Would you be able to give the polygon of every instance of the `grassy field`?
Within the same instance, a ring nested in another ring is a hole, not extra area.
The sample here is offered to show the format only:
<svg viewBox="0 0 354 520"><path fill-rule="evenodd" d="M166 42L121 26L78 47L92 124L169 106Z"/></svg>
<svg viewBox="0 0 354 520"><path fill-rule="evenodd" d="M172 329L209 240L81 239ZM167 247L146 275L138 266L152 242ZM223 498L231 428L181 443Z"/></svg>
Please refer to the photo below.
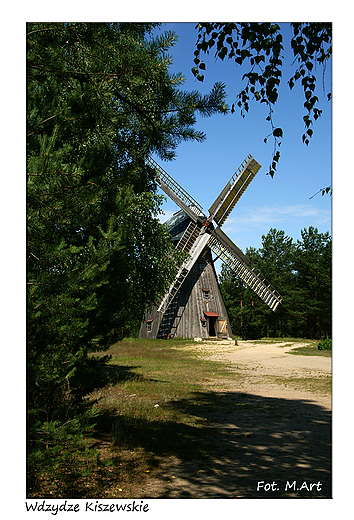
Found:
<svg viewBox="0 0 354 520"><path fill-rule="evenodd" d="M223 379L236 383L242 376L241 372L231 373L223 363L200 359L194 350L182 348L191 344L191 340L146 340L126 339L111 347L107 352L94 354L98 356L110 354L111 358L107 366L102 369L108 372L109 382L104 388L95 390L86 400L97 408L96 424L90 442L91 448L97 450L97 464L93 466L90 475L77 480L74 486L62 495L56 485L56 498L71 496L81 498L134 498L142 491L147 475L152 476L157 472L162 463L173 456L187 460L202 459L211 452L209 446L211 431L208 427L208 419L214 413L216 404L227 412L228 398L220 394L216 397L215 390L221 387ZM330 378L328 382L316 381L289 381L289 384L306 385L306 389L320 392L323 385L330 386ZM328 356L328 352L317 350L314 342L309 342L308 346L299 348L299 354ZM235 405L245 408L241 394ZM48 488L47 495L52 493Z"/></svg>
<svg viewBox="0 0 354 520"><path fill-rule="evenodd" d="M317 340L312 340L297 338L288 338L265 338L258 340L252 341L252 343L257 344L261 344L265 342L274 344L281 343L285 343L281 347L286 347L297 343L301 343L301 346L298 347L291 350L290 354L296 355L313 356L332 357L332 351L328 350L320 350L317 348L319 341ZM305 346L303 345L305 342Z"/></svg>
<svg viewBox="0 0 354 520"><path fill-rule="evenodd" d="M308 345L299 347L291 350L293 351L289 352L294 355L316 356L328 357L332 357L332 351L328 350L318 350L317 346L318 342L319 341L308 341Z"/></svg>
<svg viewBox="0 0 354 520"><path fill-rule="evenodd" d="M96 401L100 412L96 431L98 440L113 438L114 446L103 448L101 442L101 462L109 465L102 464L99 479L93 479L91 490L98 495L134 497L136 487L144 478L144 474L153 472L164 459L174 455L190 459L200 455L200 444L207 450L206 425L206 407L212 406L207 396L214 386L225 377L236 380L242 376L236 373L232 374L222 363L202 360L193 353L193 349L187 351L181 347L191 343L187 340L141 340L127 339L109 348L108 352L112 357L108 367L112 381L108 386L93 393L89 398ZM289 384L296 385L315 391L321 391L330 387L330 380L324 381L314 380L289 381ZM299 354L328 356L329 352L317 351L317 343L309 341L307 346L297 349ZM289 338L289 343L295 341Z"/></svg>
<svg viewBox="0 0 354 520"><path fill-rule="evenodd" d="M111 382L105 387L94 392L87 399L96 404L98 411L97 423L94 434L94 445L99 449L99 464L96 470L86 482L86 489L80 491L91 497L134 497L146 473L153 473L159 466L161 461L173 455L190 458L200 454L200 442L206 447L204 429L207 424L204 412L203 417L197 413L199 406L210 406L205 401L205 385L229 373L221 363L200 360L192 351L187 352L180 348L191 342L187 340L145 340L125 339L100 355L108 354L112 357L106 369L109 373Z"/></svg>
<svg viewBox="0 0 354 520"><path fill-rule="evenodd" d="M228 373L221 363L202 360L193 354L193 350L188 352L178 349L191 342L180 340L133 340L127 339L116 345L112 346L108 352L112 358L107 368L111 373L112 383L102 389L91 394L90 399L96 400L100 411L113 417L112 431L117 442L128 446L139 443L141 438L145 438L146 424L156 422L172 423L176 422L196 425L200 424L200 419L183 410L183 406L176 407L173 403L187 401L198 404L198 394L211 379L216 379Z"/></svg>

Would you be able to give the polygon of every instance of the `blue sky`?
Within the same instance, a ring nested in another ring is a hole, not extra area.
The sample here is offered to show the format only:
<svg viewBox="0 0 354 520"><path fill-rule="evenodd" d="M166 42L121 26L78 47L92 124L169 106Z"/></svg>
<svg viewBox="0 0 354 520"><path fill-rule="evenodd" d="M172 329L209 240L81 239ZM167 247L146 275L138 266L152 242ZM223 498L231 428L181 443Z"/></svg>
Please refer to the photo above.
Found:
<svg viewBox="0 0 354 520"><path fill-rule="evenodd" d="M243 251L248 247L261 247L261 237L272 228L282 230L295 241L301 238L300 230L313 226L321 232L331 231L331 211L332 197L319 194L310 199L320 189L332 183L331 103L327 101L327 93L331 91L331 64L327 65L323 92L322 67L317 70L318 82L315 93L320 99L319 108L323 109L322 115L313 125L314 134L308 147L301 142L304 126L302 118L307 112L303 105L303 93L301 85L296 85L291 92L287 83L294 70L290 41L291 31L288 24L281 24L284 35L284 65L278 99L273 116L274 125L282 128L285 134L280 148L281 156L274 179L266 174L272 158L273 146L272 137L266 145L263 140L271 131L269 123L265 119L267 115L266 106L250 102L250 110L243 120L238 111L225 115L215 115L208 118L198 118L196 128L203 131L208 138L202 143L190 142L178 145L176 160L169 163L157 159L160 165L200 203L206 214L209 207L243 160L250 152L262 167L241 198L222 228ZM171 72L181 72L186 78L183 90L198 90L206 94L217 80L226 83L227 102L230 107L241 87L241 69L232 60L216 61L213 55L203 56L206 66L204 83L196 80L190 70L194 65L193 60L197 33L194 22L164 23L158 31L172 30L176 32L179 41L168 52L174 57ZM164 221L179 209L169 198L163 206Z"/></svg>

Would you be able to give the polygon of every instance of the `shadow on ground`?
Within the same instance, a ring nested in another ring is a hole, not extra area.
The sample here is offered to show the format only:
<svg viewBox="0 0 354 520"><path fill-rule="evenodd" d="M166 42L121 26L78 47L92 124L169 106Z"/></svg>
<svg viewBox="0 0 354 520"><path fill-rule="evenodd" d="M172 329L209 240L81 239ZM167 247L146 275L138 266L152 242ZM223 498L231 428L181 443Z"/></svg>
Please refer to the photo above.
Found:
<svg viewBox="0 0 354 520"><path fill-rule="evenodd" d="M159 469L152 472L150 479L142 483L137 497L164 498L331 498L331 413L310 401L273 398L238 392L196 392L190 399L172 402L162 405L198 419L197 426L179 422L156 420L152 422L123 417L115 418L118 429L118 437L125 438L131 448L139 448L164 459Z"/></svg>

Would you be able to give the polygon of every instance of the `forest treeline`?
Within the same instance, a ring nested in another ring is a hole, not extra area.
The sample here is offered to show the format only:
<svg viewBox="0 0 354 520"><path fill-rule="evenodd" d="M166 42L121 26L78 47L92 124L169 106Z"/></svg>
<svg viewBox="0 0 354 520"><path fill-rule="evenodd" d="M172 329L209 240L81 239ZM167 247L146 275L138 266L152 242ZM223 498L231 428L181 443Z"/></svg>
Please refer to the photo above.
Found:
<svg viewBox="0 0 354 520"><path fill-rule="evenodd" d="M319 339L332 337L332 239L329 233L319 233L317 228L311 227L301 230L301 240L294 241L281 230L271 229L267 235L262 235L262 248L248 248L246 253L252 264L277 290L284 299L274 314L251 290L247 288L227 266L223 265L219 280L223 297L226 305L232 329L234 335L247 339L266 337L282 337L286 336Z"/></svg>

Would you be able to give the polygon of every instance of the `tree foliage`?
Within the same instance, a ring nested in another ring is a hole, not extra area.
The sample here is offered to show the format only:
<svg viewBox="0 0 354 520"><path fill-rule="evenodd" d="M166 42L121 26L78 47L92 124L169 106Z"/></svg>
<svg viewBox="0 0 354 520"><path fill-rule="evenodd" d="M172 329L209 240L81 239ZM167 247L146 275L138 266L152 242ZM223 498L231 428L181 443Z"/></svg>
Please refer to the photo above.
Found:
<svg viewBox="0 0 354 520"><path fill-rule="evenodd" d="M281 26L275 23L208 23L197 24L198 35L192 72L199 81L203 81L206 68L205 62L201 59L202 54L209 54L210 50L215 50L215 57L222 60L226 58L233 59L238 66L243 66L248 69L242 76L243 86L236 96L231 111L235 112L235 105L240 109L242 118L249 110L249 104L251 100L265 104L268 108L267 120L271 127L271 132L264 140L272 136L274 140L273 158L268 173L273 177L280 157L279 149L283 135L283 131L281 127L276 127L273 121L274 107L278 99L284 63L284 41ZM313 122L319 118L322 112L318 107L319 98L315 91L318 80L315 73L317 65L322 67L323 75L331 57L332 51L331 43L332 37L332 28L330 23L314 23L290 23L293 33L290 44L296 66L295 73L288 79L288 85L291 90L300 81L303 90L305 115L303 116L304 130L302 140L307 146L313 134ZM331 99L331 93L327 93L327 100Z"/></svg>
<svg viewBox="0 0 354 520"><path fill-rule="evenodd" d="M246 338L258 338L268 336L276 337L287 336L313 338L318 339L331 337L331 282L332 242L329 233L320 234L316 228L310 227L301 231L302 240L295 242L283 232L272 228L267 235L262 235L262 247L258 249L250 248L246 252L252 263L277 289L284 299L274 314L251 290L247 289L231 270L223 265L220 280L221 289L231 323L233 333Z"/></svg>
<svg viewBox="0 0 354 520"><path fill-rule="evenodd" d="M184 78L167 73L171 58L166 54L176 38L171 32L154 39L150 36L150 24L67 23L30 23L27 27L27 196L28 352L28 373L29 445L33 454L40 445L50 446L49 438L65 438L64 423L73 426L82 415L82 397L99 383L98 377L102 372L89 353L106 347L122 337L141 318L147 303L152 303L164 293L180 259L165 229L158 220L161 202L152 173L145 165L146 156L156 152L162 159L173 159L177 144L185 140L203 140L205 135L193 129L197 112L205 116L225 111L223 86L217 83L208 96L179 90ZM50 460L39 453L37 461Z"/></svg>

